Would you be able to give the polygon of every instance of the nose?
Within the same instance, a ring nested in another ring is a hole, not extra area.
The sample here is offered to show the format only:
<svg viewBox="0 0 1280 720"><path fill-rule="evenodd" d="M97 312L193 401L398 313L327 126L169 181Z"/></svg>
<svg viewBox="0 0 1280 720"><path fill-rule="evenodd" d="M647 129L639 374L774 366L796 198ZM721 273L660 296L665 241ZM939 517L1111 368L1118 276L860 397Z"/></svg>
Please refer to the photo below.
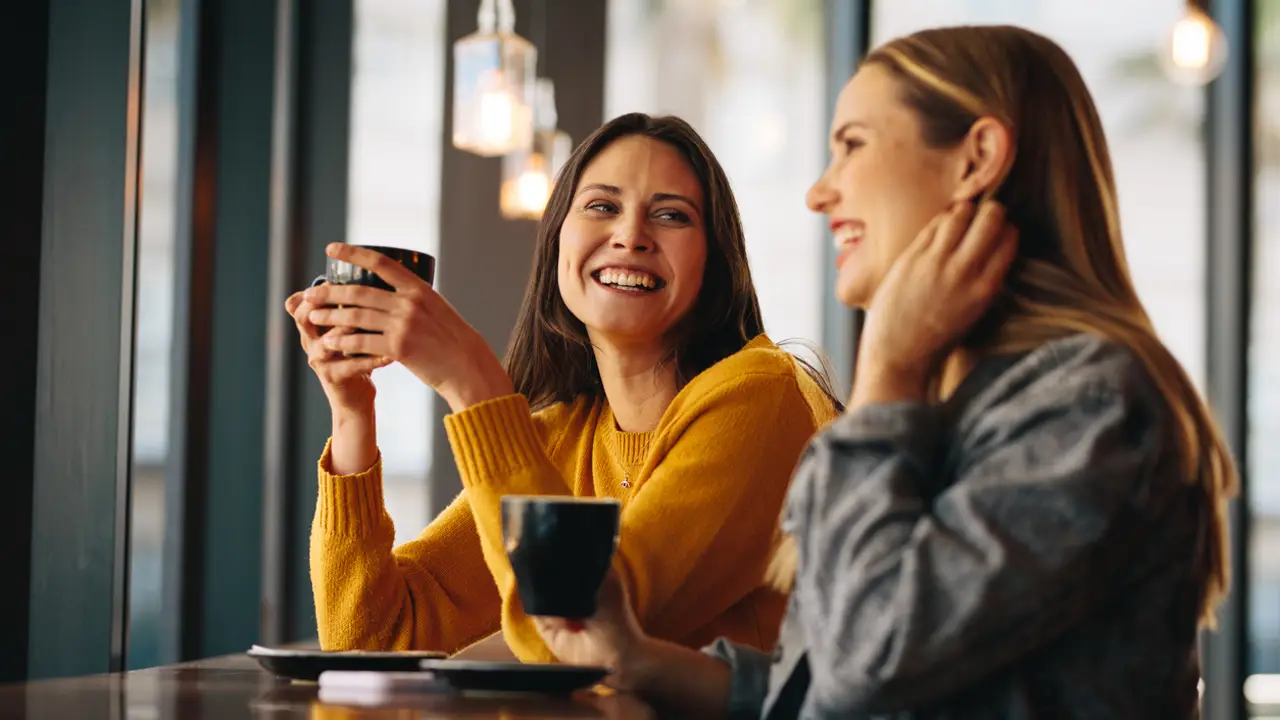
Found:
<svg viewBox="0 0 1280 720"><path fill-rule="evenodd" d="M824 172L806 193L806 205L812 211L818 213L828 213L838 199L838 193L831 184L829 177L829 172Z"/></svg>
<svg viewBox="0 0 1280 720"><path fill-rule="evenodd" d="M647 233L643 217L639 217L637 213L618 218L611 241L611 245L614 249L641 252L646 252L652 249L653 244Z"/></svg>

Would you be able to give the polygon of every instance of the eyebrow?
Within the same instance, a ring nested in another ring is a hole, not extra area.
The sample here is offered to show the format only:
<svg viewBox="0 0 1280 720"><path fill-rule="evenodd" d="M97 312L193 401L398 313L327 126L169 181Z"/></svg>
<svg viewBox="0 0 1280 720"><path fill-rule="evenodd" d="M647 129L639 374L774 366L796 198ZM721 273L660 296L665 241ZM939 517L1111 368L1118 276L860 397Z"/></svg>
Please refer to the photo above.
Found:
<svg viewBox="0 0 1280 720"><path fill-rule="evenodd" d="M688 205L696 211L700 213L701 209L698 203L694 202L691 198L677 193L656 193L651 196L651 200L655 202L669 201L673 200L682 202ZM619 187L600 183L594 183L581 188L576 195L580 195L586 192L594 190L603 192L609 195L617 197L621 196L622 192Z"/></svg>
<svg viewBox="0 0 1280 720"><path fill-rule="evenodd" d="M843 135L849 130L855 128L866 130L870 130L869 126L862 122L856 121L849 121L840 126L832 132L831 138L831 142L838 142Z"/></svg>

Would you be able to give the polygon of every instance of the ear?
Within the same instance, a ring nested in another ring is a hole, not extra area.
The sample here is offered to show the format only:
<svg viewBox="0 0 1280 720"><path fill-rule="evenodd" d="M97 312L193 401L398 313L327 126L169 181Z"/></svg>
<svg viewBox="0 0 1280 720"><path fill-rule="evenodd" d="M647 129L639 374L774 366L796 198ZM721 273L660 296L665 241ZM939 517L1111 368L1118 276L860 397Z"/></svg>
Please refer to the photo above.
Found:
<svg viewBox="0 0 1280 720"><path fill-rule="evenodd" d="M975 121L959 147L963 164L953 200L958 201L968 200L994 193L1004 181L1013 163L1015 152L1012 134L1004 124L995 118L984 116Z"/></svg>

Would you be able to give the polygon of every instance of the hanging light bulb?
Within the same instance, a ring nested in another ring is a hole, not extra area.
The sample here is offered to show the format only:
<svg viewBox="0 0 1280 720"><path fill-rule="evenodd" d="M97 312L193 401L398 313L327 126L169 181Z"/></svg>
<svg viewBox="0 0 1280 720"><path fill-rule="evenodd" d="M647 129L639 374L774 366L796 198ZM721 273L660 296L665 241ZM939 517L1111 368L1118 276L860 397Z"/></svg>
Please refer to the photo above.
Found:
<svg viewBox="0 0 1280 720"><path fill-rule="evenodd" d="M1193 2L1187 4L1184 14L1174 25L1170 32L1162 58L1164 69L1169 78L1176 83L1189 86L1198 86L1210 82L1220 74L1227 60L1228 47L1225 35L1213 19Z"/></svg>
<svg viewBox="0 0 1280 720"><path fill-rule="evenodd" d="M572 142L567 133L557 130L558 118L555 104L553 83L548 79L540 78L536 83L533 142L529 150L510 153L503 160L503 176L500 193L500 206L503 217L510 219L539 219L545 210L557 173L572 151Z"/></svg>
<svg viewBox="0 0 1280 720"><path fill-rule="evenodd" d="M551 189L551 181L543 154L527 152L507 156L504 160L504 178L500 193L500 204L503 217L509 219L536 219L540 218L547 204Z"/></svg>
<svg viewBox="0 0 1280 720"><path fill-rule="evenodd" d="M454 45L454 62L453 143L455 147L484 157L493 157L531 147L533 125L532 108L537 50L531 43L514 33L515 15L511 0L482 0L477 19L478 31L459 40Z"/></svg>

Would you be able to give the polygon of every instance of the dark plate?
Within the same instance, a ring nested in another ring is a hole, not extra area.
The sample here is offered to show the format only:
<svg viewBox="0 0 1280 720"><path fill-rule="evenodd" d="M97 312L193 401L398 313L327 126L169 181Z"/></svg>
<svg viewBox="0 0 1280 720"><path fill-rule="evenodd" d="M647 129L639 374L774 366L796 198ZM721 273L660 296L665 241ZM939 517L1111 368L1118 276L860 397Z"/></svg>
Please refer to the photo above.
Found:
<svg viewBox="0 0 1280 720"><path fill-rule="evenodd" d="M553 664L528 664L516 662L496 662L453 660L422 660L420 667L446 682L455 689L461 691L511 692L522 693L567 694L593 686L609 674L606 668Z"/></svg>
<svg viewBox="0 0 1280 720"><path fill-rule="evenodd" d="M330 670L383 671L413 672L422 670L418 665L425 660L445 658L445 654L437 652L382 652L360 651L331 652L311 650L269 648L254 645L248 652L263 668L277 675L299 680L316 681L322 672Z"/></svg>

